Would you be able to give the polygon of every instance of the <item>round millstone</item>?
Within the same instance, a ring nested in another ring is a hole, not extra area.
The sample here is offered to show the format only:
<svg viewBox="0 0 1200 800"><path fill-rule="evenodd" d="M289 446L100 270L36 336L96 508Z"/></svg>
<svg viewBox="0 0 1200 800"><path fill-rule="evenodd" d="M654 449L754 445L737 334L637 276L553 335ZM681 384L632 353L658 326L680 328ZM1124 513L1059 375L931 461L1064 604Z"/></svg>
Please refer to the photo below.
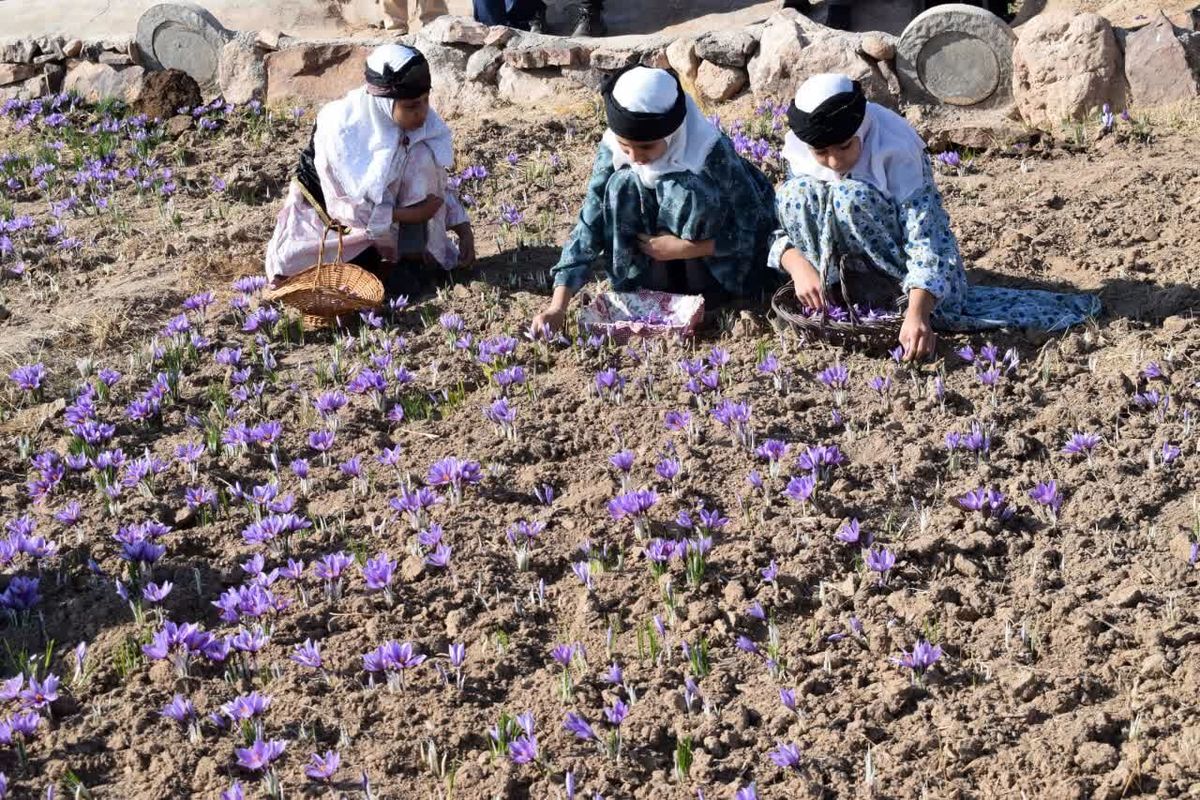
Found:
<svg viewBox="0 0 1200 800"><path fill-rule="evenodd" d="M136 41L148 69L178 69L188 74L203 88L211 88L217 85L221 50L234 34L226 29L204 8L188 3L165 3L151 7L138 20Z"/></svg>
<svg viewBox="0 0 1200 800"><path fill-rule="evenodd" d="M897 44L897 70L907 99L919 102L938 102L959 106L994 105L1011 100L1013 32L1000 18L982 8L963 4L948 4L935 7L921 14L908 25Z"/></svg>

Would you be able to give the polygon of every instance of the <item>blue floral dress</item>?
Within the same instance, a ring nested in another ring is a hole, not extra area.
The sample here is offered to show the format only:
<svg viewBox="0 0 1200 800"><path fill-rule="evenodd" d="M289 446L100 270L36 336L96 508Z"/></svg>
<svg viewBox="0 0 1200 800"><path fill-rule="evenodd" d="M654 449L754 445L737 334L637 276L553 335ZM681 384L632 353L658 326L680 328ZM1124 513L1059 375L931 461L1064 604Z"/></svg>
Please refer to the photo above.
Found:
<svg viewBox="0 0 1200 800"><path fill-rule="evenodd" d="M600 260L615 291L631 291L642 287L649 275L652 260L638 249L638 234L672 234L689 242L715 240L715 255L700 260L718 285L732 295L743 296L757 289L769 274L764 268L775 228L774 191L768 177L736 153L727 136L721 136L708 156L702 174L683 171L663 176L653 189L645 187L632 169L614 169L611 151L604 145L599 146L581 215L553 271L555 285L578 291L589 278L594 262Z"/></svg>
<svg viewBox="0 0 1200 800"><path fill-rule="evenodd" d="M925 184L908 198L895 203L869 183L850 178L826 183L807 176L791 178L779 189L776 209L782 229L778 231L767 262L778 271L785 250L795 247L816 267L827 257L826 284L836 283L838 275L832 253L864 257L899 281L905 293L915 288L927 290L939 299L932 318L933 326L942 330L965 331L1015 327L1054 331L1084 322L1101 311L1099 298L1086 294L1066 294L1033 289L969 286L959 249L927 156L924 163Z"/></svg>

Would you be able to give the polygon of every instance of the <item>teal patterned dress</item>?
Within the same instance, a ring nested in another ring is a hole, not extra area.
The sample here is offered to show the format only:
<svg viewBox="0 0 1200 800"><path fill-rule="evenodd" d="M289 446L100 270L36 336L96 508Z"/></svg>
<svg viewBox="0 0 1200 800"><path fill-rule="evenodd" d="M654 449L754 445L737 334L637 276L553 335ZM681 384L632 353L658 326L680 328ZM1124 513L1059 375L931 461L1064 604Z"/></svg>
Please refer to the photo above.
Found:
<svg viewBox="0 0 1200 800"><path fill-rule="evenodd" d="M966 331L1013 327L1055 331L1079 324L1100 313L1100 300L1093 295L1059 293L1033 289L969 286L959 249L927 156L924 163L925 184L908 198L896 203L869 183L849 178L827 183L807 176L793 177L779 189L776 208L781 225L767 262L778 271L784 251L795 246L816 267L832 253L864 257L901 282L904 292L917 288L928 290L938 301L931 321L936 329L952 331ZM837 282L835 259L830 258L826 283Z"/></svg>
<svg viewBox="0 0 1200 800"><path fill-rule="evenodd" d="M672 234L689 242L715 240L715 255L700 260L716 283L732 296L743 296L758 289L769 275L765 267L775 225L773 186L764 174L736 153L728 137L722 135L708 156L701 174L684 171L665 175L652 190L644 186L632 169L614 169L611 151L603 144L598 149L583 208L553 273L555 286L565 286L576 292L587 282L595 262L600 260L615 291L629 291L644 287L652 261L638 249L638 234Z"/></svg>

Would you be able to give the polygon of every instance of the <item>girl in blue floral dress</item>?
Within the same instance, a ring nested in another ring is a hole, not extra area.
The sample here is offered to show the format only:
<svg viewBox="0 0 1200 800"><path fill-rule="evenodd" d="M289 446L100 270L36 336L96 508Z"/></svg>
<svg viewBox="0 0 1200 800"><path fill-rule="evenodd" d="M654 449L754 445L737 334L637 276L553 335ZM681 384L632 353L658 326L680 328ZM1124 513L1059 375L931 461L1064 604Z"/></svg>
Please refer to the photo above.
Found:
<svg viewBox="0 0 1200 800"><path fill-rule="evenodd" d="M535 328L561 328L570 299L587 282L595 262L601 263L615 291L654 289L678 293L743 296L759 288L770 274L764 269L775 227L774 192L768 177L736 153L730 140L702 113L671 72L635 66L609 81L604 90L608 127L599 146L581 215L553 271L555 289L551 304L533 320Z"/></svg>
<svg viewBox="0 0 1200 800"><path fill-rule="evenodd" d="M838 284L840 256L851 256L873 264L883 281L894 280L904 298L904 319L899 338L909 361L932 355L936 340L935 329L962 331L1012 327L1058 330L1080 323L1100 312L1099 299L1091 295L968 285L960 251L934 179L924 142L905 119L887 108L866 101L860 85L843 74L824 74L811 77L800 86L788 114L789 128L783 153L793 176L777 192L777 212L781 227L770 253L769 265L791 276L798 299L812 310L825 307L828 289Z"/></svg>

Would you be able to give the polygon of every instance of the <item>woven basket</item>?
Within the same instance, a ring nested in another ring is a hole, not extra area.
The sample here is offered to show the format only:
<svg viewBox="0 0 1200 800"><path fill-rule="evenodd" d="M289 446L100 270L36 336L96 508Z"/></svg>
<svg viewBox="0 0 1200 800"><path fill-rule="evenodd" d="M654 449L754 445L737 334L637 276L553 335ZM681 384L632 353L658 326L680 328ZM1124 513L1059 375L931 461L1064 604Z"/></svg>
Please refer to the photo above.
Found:
<svg viewBox="0 0 1200 800"><path fill-rule="evenodd" d="M888 309L882 315L878 309L864 310L855 303L855 293L850 290L847 275L863 275L863 269L845 256L840 261L840 280L833 293L822 291L826 308L819 313L806 313L795 293L794 283L789 282L777 290L772 299L772 309L778 317L799 332L840 343L858 342L875 346L892 346L896 344L903 320L898 305L902 297L889 300L896 305L896 310ZM832 304L844 312L844 318L831 317L829 310Z"/></svg>
<svg viewBox="0 0 1200 800"><path fill-rule="evenodd" d="M378 308L384 300L384 287L379 278L361 267L343 262L343 229L339 226L329 226L324 232L319 246L318 261L314 266L294 276L265 295L266 300L277 301L302 313L307 328L329 327L336 318ZM336 261L324 264L325 242L330 230L337 231L338 245Z"/></svg>

